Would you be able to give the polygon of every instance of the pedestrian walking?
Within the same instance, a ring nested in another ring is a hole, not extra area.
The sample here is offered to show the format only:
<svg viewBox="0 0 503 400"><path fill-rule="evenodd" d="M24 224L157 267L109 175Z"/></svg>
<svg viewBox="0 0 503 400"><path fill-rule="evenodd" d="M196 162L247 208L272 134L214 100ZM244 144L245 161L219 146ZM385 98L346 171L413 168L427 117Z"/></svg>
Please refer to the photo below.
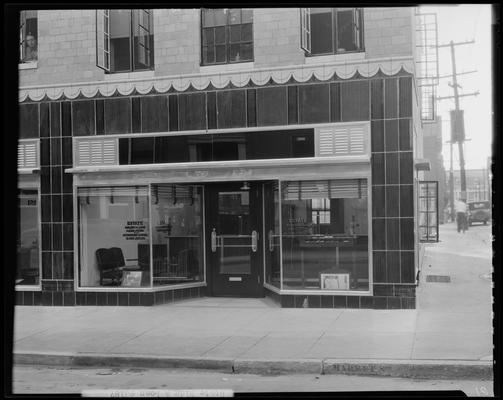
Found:
<svg viewBox="0 0 503 400"><path fill-rule="evenodd" d="M457 225L457 231L459 232L463 231L464 234L467 229L468 229L467 214L467 205L463 199L460 199L455 202L456 219Z"/></svg>

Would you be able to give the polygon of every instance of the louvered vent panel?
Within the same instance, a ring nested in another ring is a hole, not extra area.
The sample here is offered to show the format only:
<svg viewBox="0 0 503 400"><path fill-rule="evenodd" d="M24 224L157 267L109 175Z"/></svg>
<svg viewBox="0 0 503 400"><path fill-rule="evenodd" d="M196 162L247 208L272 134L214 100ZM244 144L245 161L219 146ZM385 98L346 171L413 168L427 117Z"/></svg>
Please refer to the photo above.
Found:
<svg viewBox="0 0 503 400"><path fill-rule="evenodd" d="M18 146L18 168L30 168L34 169L39 167L39 157L38 152L39 142L36 138L36 140L25 140L19 141Z"/></svg>
<svg viewBox="0 0 503 400"><path fill-rule="evenodd" d="M78 166L87 166L110 165L118 165L118 152L117 139L76 139Z"/></svg>
<svg viewBox="0 0 503 400"><path fill-rule="evenodd" d="M116 156L117 150L116 141L115 141L108 140L103 142L103 163L106 164L115 164L116 162Z"/></svg>
<svg viewBox="0 0 503 400"><path fill-rule="evenodd" d="M318 128L317 156L343 156L366 155L368 150L369 132L368 124L345 124L341 123L331 127Z"/></svg>
<svg viewBox="0 0 503 400"><path fill-rule="evenodd" d="M319 131L319 155L322 156L328 156L333 155L333 131L330 127L329 129L321 128Z"/></svg>
<svg viewBox="0 0 503 400"><path fill-rule="evenodd" d="M339 155L343 156L349 154L349 143L348 128L334 128L334 146L333 155Z"/></svg>
<svg viewBox="0 0 503 400"><path fill-rule="evenodd" d="M78 161L78 165L89 165L90 163L90 143L87 141L79 141L77 142L78 146L78 158L77 156Z"/></svg>
<svg viewBox="0 0 503 400"><path fill-rule="evenodd" d="M350 146L350 154L364 154L366 149L365 148L365 131L363 126L357 126L350 128L349 132Z"/></svg>

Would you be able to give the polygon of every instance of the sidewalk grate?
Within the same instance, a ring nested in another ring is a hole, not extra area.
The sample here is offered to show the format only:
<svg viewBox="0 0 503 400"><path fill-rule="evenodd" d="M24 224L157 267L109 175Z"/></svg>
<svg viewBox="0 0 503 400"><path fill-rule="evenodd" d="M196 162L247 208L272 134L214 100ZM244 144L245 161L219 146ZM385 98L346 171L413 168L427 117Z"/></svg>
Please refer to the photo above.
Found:
<svg viewBox="0 0 503 400"><path fill-rule="evenodd" d="M426 278L426 282L436 282L447 283L451 282L450 277L451 276L439 275L427 275Z"/></svg>

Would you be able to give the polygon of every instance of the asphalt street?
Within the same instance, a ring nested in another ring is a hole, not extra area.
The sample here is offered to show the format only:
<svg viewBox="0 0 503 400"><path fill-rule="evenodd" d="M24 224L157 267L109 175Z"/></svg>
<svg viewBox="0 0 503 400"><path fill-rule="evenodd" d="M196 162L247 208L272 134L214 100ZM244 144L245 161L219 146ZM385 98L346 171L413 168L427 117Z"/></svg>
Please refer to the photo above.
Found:
<svg viewBox="0 0 503 400"><path fill-rule="evenodd" d="M14 370L14 393L19 394L49 393L58 394L66 393L71 394L80 393L84 390L117 389L159 389L163 390L196 389L231 389L236 393L272 392L343 392L366 391L370 392L381 391L431 391L460 390L469 396L493 396L493 381L409 379L398 378L302 374L275 376L265 376L246 374L231 374L191 370L176 370L129 368L95 368L83 369L56 367L28 366L16 366Z"/></svg>

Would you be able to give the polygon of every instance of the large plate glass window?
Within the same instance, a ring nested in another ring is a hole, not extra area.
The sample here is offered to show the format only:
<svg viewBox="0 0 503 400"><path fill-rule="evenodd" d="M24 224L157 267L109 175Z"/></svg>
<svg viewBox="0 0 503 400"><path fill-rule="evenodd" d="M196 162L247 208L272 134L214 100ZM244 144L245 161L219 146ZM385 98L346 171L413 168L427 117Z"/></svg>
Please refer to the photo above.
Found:
<svg viewBox="0 0 503 400"><path fill-rule="evenodd" d="M419 183L419 231L420 241L425 242L437 242L439 238L438 231L438 181L423 181Z"/></svg>
<svg viewBox="0 0 503 400"><path fill-rule="evenodd" d="M153 42L154 38L153 29L153 17L152 10L148 9L143 9L125 10L116 9L112 10L96 10L96 62L97 66L110 73L119 72L129 72L133 71L153 69L154 65L154 49Z"/></svg>
<svg viewBox="0 0 503 400"><path fill-rule="evenodd" d="M20 11L20 28L19 30L20 40L19 44L20 48L20 63L36 62L38 59L38 28L37 11L35 10Z"/></svg>
<svg viewBox="0 0 503 400"><path fill-rule="evenodd" d="M18 218L17 241L17 256L16 285L38 285L40 280L39 221L38 190L34 189L20 189L18 192Z"/></svg>
<svg viewBox="0 0 503 400"><path fill-rule="evenodd" d="M203 281L204 275L202 197L202 187L191 185L165 184L154 184L152 188L151 199L152 203L152 232L153 254L153 282L155 286Z"/></svg>
<svg viewBox="0 0 503 400"><path fill-rule="evenodd" d="M144 186L130 186L126 187L88 187L78 188L78 206L79 216L78 220L79 248L79 282L81 287L117 286L126 287L141 287L150 286L150 245L148 188Z"/></svg>
<svg viewBox="0 0 503 400"><path fill-rule="evenodd" d="M332 54L363 51L363 10L360 8L312 8L308 9L301 9L301 47L305 50L307 54L314 55Z"/></svg>
<svg viewBox="0 0 503 400"><path fill-rule="evenodd" d="M227 9L203 9L201 12L202 27L201 38L201 53L202 65L233 63L253 61L253 9Z"/></svg>
<svg viewBox="0 0 503 400"><path fill-rule="evenodd" d="M368 224L368 200L366 179L350 179L345 180L289 181L281 183L281 205L283 272L283 289L330 290L346 290L369 291Z"/></svg>

